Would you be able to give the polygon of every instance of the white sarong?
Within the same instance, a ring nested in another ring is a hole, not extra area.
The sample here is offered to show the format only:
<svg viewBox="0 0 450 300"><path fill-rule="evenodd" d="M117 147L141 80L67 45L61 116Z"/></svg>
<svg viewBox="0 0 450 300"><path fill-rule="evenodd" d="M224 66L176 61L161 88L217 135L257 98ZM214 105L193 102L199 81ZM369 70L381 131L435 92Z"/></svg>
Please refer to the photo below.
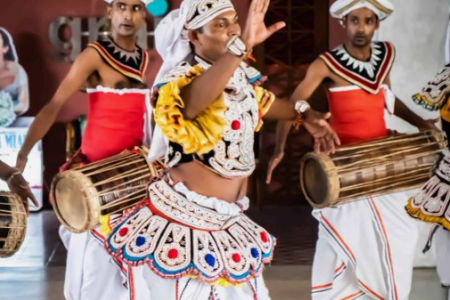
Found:
<svg viewBox="0 0 450 300"><path fill-rule="evenodd" d="M319 222L319 234L313 266L312 285L312 299L317 300L353 299L404 300L409 299L412 277L414 258L418 236L417 221L409 217L405 210L405 206L409 197L418 192L417 190L376 197L370 197L364 200L348 203L337 207L315 210L313 214Z"/></svg>

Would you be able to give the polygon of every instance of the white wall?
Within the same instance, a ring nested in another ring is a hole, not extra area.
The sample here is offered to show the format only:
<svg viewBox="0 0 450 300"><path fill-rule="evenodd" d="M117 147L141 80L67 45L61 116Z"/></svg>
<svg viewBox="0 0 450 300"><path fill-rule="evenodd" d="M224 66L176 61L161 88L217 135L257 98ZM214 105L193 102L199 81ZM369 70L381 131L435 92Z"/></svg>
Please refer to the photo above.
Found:
<svg viewBox="0 0 450 300"><path fill-rule="evenodd" d="M413 103L410 97L419 90L435 75L437 71L445 65L445 45L449 19L450 0L392 0L395 6L395 11L388 19L383 22L378 34L379 39L393 42L397 51L397 57L391 73L391 82L394 93L415 112L426 118L436 117L438 113L429 113ZM416 130L412 127L395 117L388 117L387 122L389 127L403 132Z"/></svg>

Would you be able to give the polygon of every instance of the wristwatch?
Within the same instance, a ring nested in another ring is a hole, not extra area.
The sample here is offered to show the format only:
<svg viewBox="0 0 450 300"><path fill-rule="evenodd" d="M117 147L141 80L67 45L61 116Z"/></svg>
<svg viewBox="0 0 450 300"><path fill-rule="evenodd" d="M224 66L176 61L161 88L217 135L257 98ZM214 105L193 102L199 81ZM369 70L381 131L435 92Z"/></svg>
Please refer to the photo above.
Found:
<svg viewBox="0 0 450 300"><path fill-rule="evenodd" d="M297 113L301 116L303 116L305 112L309 109L310 109L310 106L308 102L304 100L297 100L295 104L295 108L294 108Z"/></svg>

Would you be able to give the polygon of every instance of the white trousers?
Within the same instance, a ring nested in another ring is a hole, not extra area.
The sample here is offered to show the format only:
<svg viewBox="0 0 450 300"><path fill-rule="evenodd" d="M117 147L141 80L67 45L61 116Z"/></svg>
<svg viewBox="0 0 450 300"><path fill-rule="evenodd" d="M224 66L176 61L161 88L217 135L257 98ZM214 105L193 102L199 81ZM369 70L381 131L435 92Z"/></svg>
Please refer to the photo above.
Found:
<svg viewBox="0 0 450 300"><path fill-rule="evenodd" d="M60 236L68 251L64 289L64 295L67 300L124 300L128 299L128 293L127 289L124 285L126 282L125 278L121 273L120 268L111 258L100 241L90 232L79 234L75 234L71 233L61 226L60 229Z"/></svg>
<svg viewBox="0 0 450 300"><path fill-rule="evenodd" d="M446 287L450 288L450 232L446 230L441 227L437 231L433 239L433 244L436 249L436 256L437 272L439 276L441 284Z"/></svg>
<svg viewBox="0 0 450 300"><path fill-rule="evenodd" d="M243 286L233 287L212 286L201 282L197 280L184 277L178 280L170 279L164 279L155 274L147 265L137 267L129 267L130 300L257 300L270 300L268 291L261 276L244 284Z"/></svg>
<svg viewBox="0 0 450 300"><path fill-rule="evenodd" d="M328 208L314 211L313 214L319 222L319 234L313 266L312 285L312 296L313 300L364 299L389 300L408 300L411 287L414 257L418 236L417 221L409 217L404 208L409 197L415 194L415 190L383 196L375 197L342 205L335 208Z"/></svg>

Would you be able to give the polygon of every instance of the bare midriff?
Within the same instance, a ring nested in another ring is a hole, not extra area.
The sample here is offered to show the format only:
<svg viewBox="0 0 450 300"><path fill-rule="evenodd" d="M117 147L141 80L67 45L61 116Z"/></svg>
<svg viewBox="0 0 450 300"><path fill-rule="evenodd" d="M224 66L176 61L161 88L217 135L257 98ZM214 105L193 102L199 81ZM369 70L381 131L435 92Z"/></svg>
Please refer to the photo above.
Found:
<svg viewBox="0 0 450 300"><path fill-rule="evenodd" d="M183 164L169 170L169 174L172 180L176 182L182 181L188 189L202 195L209 197L213 197L232 203L242 198L246 195L247 185L247 178L225 178L219 175L198 162L195 161Z"/></svg>

